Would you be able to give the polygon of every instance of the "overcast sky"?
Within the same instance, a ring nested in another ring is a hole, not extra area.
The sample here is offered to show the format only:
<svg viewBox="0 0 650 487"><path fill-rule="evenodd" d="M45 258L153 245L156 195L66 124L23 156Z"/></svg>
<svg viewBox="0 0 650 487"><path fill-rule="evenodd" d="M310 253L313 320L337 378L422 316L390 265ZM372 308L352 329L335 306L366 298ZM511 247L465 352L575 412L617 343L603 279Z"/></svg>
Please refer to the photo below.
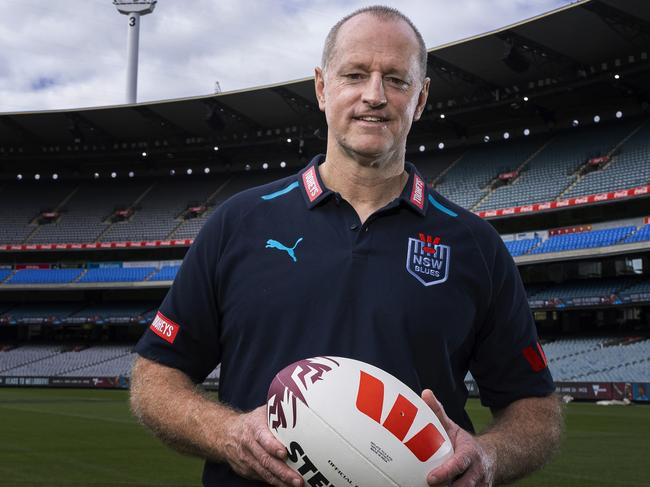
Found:
<svg viewBox="0 0 650 487"><path fill-rule="evenodd" d="M320 56L323 40L329 28L341 17L357 8L375 3L356 0L159 0L153 14L143 17L141 22L138 102L211 94L218 79L223 91L228 91L311 76ZM110 0L0 0L0 112L71 108L119 104L125 101L125 82L127 17L119 14ZM384 4L399 8L412 19L421 31L428 48L493 30L573 2L562 0L379 0Z"/></svg>

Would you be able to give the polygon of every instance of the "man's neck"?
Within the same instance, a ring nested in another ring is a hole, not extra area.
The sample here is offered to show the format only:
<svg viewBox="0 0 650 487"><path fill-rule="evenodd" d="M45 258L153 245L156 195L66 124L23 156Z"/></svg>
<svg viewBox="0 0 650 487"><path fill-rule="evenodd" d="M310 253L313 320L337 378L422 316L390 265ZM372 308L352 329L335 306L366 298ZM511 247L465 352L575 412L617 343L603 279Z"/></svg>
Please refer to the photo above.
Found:
<svg viewBox="0 0 650 487"><path fill-rule="evenodd" d="M386 161L377 165L362 163L348 157L341 157L341 155L328 153L325 162L319 166L319 173L326 187L335 192L339 193L356 211L362 223L373 213L399 196L408 180L408 174L404 168L404 160Z"/></svg>

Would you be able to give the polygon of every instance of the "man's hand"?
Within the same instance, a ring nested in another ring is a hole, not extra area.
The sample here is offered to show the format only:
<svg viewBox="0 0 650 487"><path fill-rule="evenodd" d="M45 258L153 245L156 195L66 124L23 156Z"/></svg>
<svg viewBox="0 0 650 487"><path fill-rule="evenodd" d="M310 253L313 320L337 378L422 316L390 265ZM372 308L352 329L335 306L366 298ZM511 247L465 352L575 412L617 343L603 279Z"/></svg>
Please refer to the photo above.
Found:
<svg viewBox="0 0 650 487"><path fill-rule="evenodd" d="M180 452L200 457L215 462L228 462L237 474L269 483L276 486L303 486L302 478L283 461L287 456L286 449L272 434L267 425L266 407L262 406L248 413L242 413L206 396L185 374L180 371L140 357L136 361L133 369L130 392L131 406L134 415L168 445Z"/></svg>
<svg viewBox="0 0 650 487"><path fill-rule="evenodd" d="M427 477L428 484L432 486L445 485L453 481L453 487L493 486L496 467L496 452L488 447L482 445L469 433L461 428L446 415L444 409L431 390L425 389L422 394L423 399L436 415L450 438L454 451L453 455L440 466L431 471Z"/></svg>
<svg viewBox="0 0 650 487"><path fill-rule="evenodd" d="M266 411L266 406L261 406L251 412L234 416L226 430L223 448L225 458L236 473L241 476L252 479L261 480L275 486L291 486L300 487L303 483L299 474L285 463L287 452L283 444L276 439L267 426Z"/></svg>

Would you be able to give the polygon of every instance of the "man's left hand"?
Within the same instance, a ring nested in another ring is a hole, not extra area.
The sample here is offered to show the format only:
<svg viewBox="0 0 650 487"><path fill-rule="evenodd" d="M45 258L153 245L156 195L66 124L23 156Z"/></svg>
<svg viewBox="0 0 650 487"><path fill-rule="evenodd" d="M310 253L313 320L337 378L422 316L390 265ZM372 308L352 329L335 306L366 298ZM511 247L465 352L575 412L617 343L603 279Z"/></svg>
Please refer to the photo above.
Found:
<svg viewBox="0 0 650 487"><path fill-rule="evenodd" d="M496 470L496 451L487 445L480 444L475 437L461 428L447 416L442 405L435 397L431 390L426 389L422 393L422 398L433 411L441 422L451 441L454 451L453 455L441 465L430 472L427 477L427 483L431 486L443 486L453 482L454 487L492 486Z"/></svg>

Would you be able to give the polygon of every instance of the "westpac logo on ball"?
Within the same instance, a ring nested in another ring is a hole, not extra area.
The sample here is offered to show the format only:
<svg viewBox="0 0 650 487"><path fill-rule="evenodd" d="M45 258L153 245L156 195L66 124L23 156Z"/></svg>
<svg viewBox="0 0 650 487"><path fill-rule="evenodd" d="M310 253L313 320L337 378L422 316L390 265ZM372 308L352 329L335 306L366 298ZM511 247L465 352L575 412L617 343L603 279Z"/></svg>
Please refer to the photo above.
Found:
<svg viewBox="0 0 650 487"><path fill-rule="evenodd" d="M425 239L408 238L408 244L406 266L406 270L422 284L425 286L429 286L442 283L447 280L449 272L451 248L447 245L429 242Z"/></svg>

